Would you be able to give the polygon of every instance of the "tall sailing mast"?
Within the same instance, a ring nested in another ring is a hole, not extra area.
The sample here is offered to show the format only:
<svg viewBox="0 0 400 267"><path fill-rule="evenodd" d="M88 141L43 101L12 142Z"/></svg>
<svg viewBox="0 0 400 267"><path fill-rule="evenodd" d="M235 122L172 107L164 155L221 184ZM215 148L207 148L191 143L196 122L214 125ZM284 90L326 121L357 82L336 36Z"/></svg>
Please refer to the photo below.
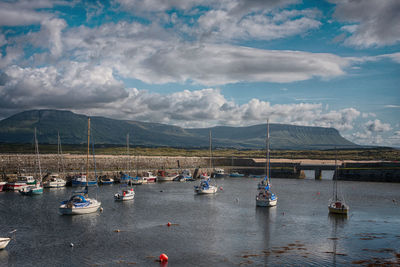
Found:
<svg viewBox="0 0 400 267"><path fill-rule="evenodd" d="M35 146L35 151L37 158L38 165L39 171L39 182L41 182L42 177L41 168L39 152L38 145L36 130L36 126L34 129Z"/></svg>
<svg viewBox="0 0 400 267"><path fill-rule="evenodd" d="M88 128L87 145L87 157L86 174L86 186L88 186L89 172L89 157L90 141L90 116L88 119Z"/></svg>

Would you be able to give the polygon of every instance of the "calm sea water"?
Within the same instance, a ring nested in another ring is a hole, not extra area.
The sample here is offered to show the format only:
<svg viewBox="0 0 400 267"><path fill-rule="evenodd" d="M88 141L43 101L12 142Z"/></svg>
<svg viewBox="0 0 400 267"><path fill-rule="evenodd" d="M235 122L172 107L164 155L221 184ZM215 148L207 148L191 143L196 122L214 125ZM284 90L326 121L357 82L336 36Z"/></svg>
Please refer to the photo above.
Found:
<svg viewBox="0 0 400 267"><path fill-rule="evenodd" d="M97 195L104 209L102 213L77 216L63 216L58 214L59 201L69 198L72 188L46 190L42 196L34 197L22 196L17 193L7 192L0 193L0 236L6 236L7 232L17 228L15 237L6 249L0 252L0 266L160 266L156 261L161 253L166 253L169 258L168 266L341 266L352 264L387 263L400 264L400 184L356 182L340 182L341 188L351 210L348 217L329 216L327 205L332 193L332 181L322 180L273 179L273 189L279 197L277 208L255 208L255 197L257 180L253 178L224 178L216 181L224 189L215 195L194 195L193 186L197 182L172 182L136 186L135 201L122 203L113 201L113 194L119 190L118 185L102 186L97 189L91 188L90 195ZM169 222L173 223L171 227L165 226Z"/></svg>

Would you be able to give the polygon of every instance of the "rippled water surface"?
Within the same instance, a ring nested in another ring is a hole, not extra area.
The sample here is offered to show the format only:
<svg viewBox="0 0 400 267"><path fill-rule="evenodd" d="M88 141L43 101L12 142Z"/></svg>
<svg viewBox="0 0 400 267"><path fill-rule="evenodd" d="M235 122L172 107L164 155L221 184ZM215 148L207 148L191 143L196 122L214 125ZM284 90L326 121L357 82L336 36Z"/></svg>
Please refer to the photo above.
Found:
<svg viewBox="0 0 400 267"><path fill-rule="evenodd" d="M327 205L332 193L332 180L317 180L273 179L273 189L279 197L277 208L255 208L255 199L257 180L253 178L226 178L217 180L218 185L224 189L215 195L194 195L193 186L197 182L172 182L136 186L135 201L121 203L113 201L113 194L119 190L118 185L90 188L90 196L97 195L104 208L103 212L77 216L63 216L58 214L59 201L69 198L73 188L46 190L42 196L34 197L22 196L17 193L0 192L0 236L7 236L7 232L17 228L15 237L4 251L0 251L0 266L159 266L157 259L162 252L169 256L168 266L275 266L290 265L301 266L364 265L376 263L391 263L400 265L400 184L349 182L340 183L344 195L351 209L348 217L329 216ZM167 222L174 224L168 228Z"/></svg>

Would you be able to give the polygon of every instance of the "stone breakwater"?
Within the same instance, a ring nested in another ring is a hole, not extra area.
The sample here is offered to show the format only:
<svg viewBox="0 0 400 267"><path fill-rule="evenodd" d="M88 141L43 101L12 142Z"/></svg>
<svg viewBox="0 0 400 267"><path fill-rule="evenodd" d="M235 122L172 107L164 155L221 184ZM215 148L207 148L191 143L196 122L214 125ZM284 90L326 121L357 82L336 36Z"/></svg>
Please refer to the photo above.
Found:
<svg viewBox="0 0 400 267"><path fill-rule="evenodd" d="M164 169L173 171L180 169L190 169L201 168L206 170L210 163L209 158L193 157L172 157L150 156L140 156L136 157L123 155L116 156L110 155L96 155L95 159L90 154L89 159L89 168L90 172L94 171L95 164L98 175L112 175L121 172L127 172L129 169L133 174L137 169L139 173L146 171L154 171L158 169ZM40 162L42 173L60 172L64 171L67 175L71 175L86 172L87 155L76 155L66 154L61 157L53 154L44 154L40 156ZM0 157L0 170L4 176L11 177L18 173L33 174L37 172L38 168L37 158L31 154L2 154Z"/></svg>
<svg viewBox="0 0 400 267"><path fill-rule="evenodd" d="M96 163L97 176L107 176L117 178L120 172L128 172L129 169L132 175L136 175L136 169L140 175L146 171L151 171L154 173L159 169L164 169L170 172L176 172L180 169L190 169L193 173L196 168L210 173L214 167L224 168L226 173L236 171L246 175L253 174L260 175L264 174L265 166L265 159L243 158L235 158L233 161L231 157L214 157L210 163L210 157L192 157L146 156L106 155L97 155L94 160L92 154L89 158L89 169L92 174ZM390 182L400 182L400 162L370 161L355 161L347 160L338 162L339 171L338 176L340 180L367 181ZM321 179L321 171L331 170L335 170L335 160L311 160L303 159L299 160L283 159L271 159L271 176L274 178L305 178L304 170L314 170L316 179ZM39 156L43 175L54 172L60 172L64 171L66 175L71 177L75 174L86 172L87 155L64 154L61 158L54 154L43 154ZM0 171L2 175L1 180L8 180L16 178L18 173L29 175L37 173L38 167L36 156L32 154L0 154Z"/></svg>

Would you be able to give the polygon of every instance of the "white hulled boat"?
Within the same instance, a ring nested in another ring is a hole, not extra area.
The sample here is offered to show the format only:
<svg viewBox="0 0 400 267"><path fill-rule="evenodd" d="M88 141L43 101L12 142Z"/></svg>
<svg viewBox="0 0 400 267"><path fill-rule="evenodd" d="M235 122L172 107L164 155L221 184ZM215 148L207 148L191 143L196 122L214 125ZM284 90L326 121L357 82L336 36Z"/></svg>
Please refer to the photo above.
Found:
<svg viewBox="0 0 400 267"><path fill-rule="evenodd" d="M133 200L135 195L133 188L130 188L125 185L126 188L123 189L119 192L114 195L114 199L117 201L122 201Z"/></svg>
<svg viewBox="0 0 400 267"><path fill-rule="evenodd" d="M4 238L0 237L0 250L5 249L9 242L10 242L11 238L5 237L7 238Z"/></svg>
<svg viewBox="0 0 400 267"><path fill-rule="evenodd" d="M59 208L60 213L64 215L76 215L92 213L97 211L101 206L101 202L93 198L88 198L88 183L86 179L86 185L85 190L80 192L76 192L70 199L62 202ZM87 159L86 172L86 176L88 176L89 166L89 157L90 135L90 118L88 118L88 140ZM95 176L97 181L97 176L95 174ZM94 149L94 143L93 145L93 151ZM93 159L94 157L94 151L93 153ZM96 185L98 184L96 180Z"/></svg>
<svg viewBox="0 0 400 267"><path fill-rule="evenodd" d="M269 134L269 120L267 123L266 151L267 149L266 164L266 174L262 181L258 184L256 199L256 206L261 207L269 207L276 206L278 198L275 194L271 192L270 164L269 151L269 143L270 139Z"/></svg>
<svg viewBox="0 0 400 267"><path fill-rule="evenodd" d="M66 185L66 181L64 179L60 178L58 174L51 174L49 178L43 183L45 188L54 188L65 187Z"/></svg>

